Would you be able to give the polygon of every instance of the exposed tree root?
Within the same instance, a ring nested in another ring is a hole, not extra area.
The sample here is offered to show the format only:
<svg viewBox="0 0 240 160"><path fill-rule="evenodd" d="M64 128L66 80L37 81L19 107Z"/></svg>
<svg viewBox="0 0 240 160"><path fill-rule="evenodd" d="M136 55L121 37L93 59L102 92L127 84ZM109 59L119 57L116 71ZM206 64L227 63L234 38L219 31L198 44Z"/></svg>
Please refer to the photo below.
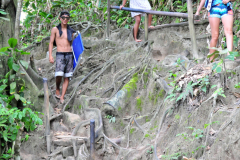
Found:
<svg viewBox="0 0 240 160"><path fill-rule="evenodd" d="M63 111L64 112L66 108L66 107L75 95L76 91L80 84L84 82L91 74L98 70L103 66L101 64L100 66L94 69L86 76L80 81L73 91L73 93L72 93L70 98L63 108L62 112Z"/></svg>
<svg viewBox="0 0 240 160"><path fill-rule="evenodd" d="M155 139L154 155L154 157L156 160L160 160L159 159L157 155L157 143L159 135L160 132L165 119L167 114L168 113L171 108L172 110L172 107L170 107L166 109L163 115L162 117L161 115L162 118L160 122L160 124L158 130L157 135Z"/></svg>

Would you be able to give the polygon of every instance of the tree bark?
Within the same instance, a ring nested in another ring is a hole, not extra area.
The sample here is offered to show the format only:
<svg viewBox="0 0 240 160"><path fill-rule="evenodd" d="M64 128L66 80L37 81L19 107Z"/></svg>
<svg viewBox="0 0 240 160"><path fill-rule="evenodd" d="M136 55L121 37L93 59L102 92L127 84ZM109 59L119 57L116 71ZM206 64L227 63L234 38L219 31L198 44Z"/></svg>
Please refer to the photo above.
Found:
<svg viewBox="0 0 240 160"><path fill-rule="evenodd" d="M15 26L15 31L14 36L18 41L18 45L20 41L20 40L19 36L20 28L19 29L20 23L20 19L22 7L22 4L23 0L18 0L17 7L16 17Z"/></svg>
<svg viewBox="0 0 240 160"><path fill-rule="evenodd" d="M198 50L197 46L196 37L194 25L193 12L192 4L192 0L187 0L188 17L189 28L190 34L192 45L192 49L193 57L196 59L201 59L202 57L198 54Z"/></svg>

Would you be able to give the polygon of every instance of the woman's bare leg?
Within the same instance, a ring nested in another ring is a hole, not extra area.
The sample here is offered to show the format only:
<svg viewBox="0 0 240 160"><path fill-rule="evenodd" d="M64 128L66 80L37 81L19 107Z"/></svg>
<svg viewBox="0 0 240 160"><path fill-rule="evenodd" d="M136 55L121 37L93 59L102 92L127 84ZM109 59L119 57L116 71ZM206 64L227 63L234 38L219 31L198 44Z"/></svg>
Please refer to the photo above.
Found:
<svg viewBox="0 0 240 160"><path fill-rule="evenodd" d="M212 47L216 47L218 40L219 34L219 30L220 18L214 17L209 17L209 21L211 29L211 34L212 38L210 44L210 48ZM211 54L215 51L214 49L210 49L210 54ZM212 61L214 57L213 55L211 58L210 56L210 61Z"/></svg>
<svg viewBox="0 0 240 160"><path fill-rule="evenodd" d="M228 51L233 51L233 15L227 15L223 17L222 18L222 22L224 26L224 31L226 36L227 46Z"/></svg>
<svg viewBox="0 0 240 160"><path fill-rule="evenodd" d="M137 42L141 42L142 40L137 39L137 35L140 23L141 19L141 15L138 15L133 18L135 18L134 31L134 40Z"/></svg>

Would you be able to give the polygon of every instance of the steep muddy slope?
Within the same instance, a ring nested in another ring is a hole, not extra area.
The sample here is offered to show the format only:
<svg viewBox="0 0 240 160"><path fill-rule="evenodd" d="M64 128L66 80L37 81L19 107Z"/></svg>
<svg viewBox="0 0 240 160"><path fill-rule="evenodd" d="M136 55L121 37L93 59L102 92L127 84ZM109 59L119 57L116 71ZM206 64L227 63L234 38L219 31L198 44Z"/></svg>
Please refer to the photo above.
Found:
<svg viewBox="0 0 240 160"><path fill-rule="evenodd" d="M21 155L23 159L49 159L53 160L72 159L77 159L81 160L89 158L90 119L95 119L96 123L95 159L102 159L106 160L117 159L131 160L140 159L144 160L153 159L180 159L184 158L205 159L238 159L238 113L239 107L237 101L239 89L233 87L239 82L239 75L238 62L226 62L228 81L224 84L223 74L217 74L212 71L212 64L200 64L193 60L191 54L191 43L188 33L188 26L181 25L151 31L148 42L134 43L131 30L123 29L112 31L110 41L101 36L83 37L85 50L83 55L84 59L76 70L68 88L65 103L61 106L53 95L55 91L55 82L54 75L55 65L50 64L46 55L46 47L47 39L33 49L42 53L33 53L33 57L39 57L34 62L35 72L27 72L37 80L32 83L38 85L40 77L47 77L50 92L51 132L51 154L47 155L44 126L40 126L36 131L32 133L28 141L23 143L21 147ZM198 46L200 54L206 54L209 36L206 32L207 23L200 22L196 26ZM222 98L223 94L222 90L227 98ZM217 86L211 88L212 84Z"/></svg>

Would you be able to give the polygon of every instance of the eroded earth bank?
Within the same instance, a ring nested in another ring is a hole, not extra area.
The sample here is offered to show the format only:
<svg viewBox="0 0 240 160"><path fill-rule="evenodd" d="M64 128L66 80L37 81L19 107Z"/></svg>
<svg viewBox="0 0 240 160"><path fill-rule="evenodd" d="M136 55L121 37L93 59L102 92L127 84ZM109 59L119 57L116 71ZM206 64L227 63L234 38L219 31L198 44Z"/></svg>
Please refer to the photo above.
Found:
<svg viewBox="0 0 240 160"><path fill-rule="evenodd" d="M96 120L95 129L96 138L95 145L95 159L114 160L182 159L231 160L240 160L239 130L240 120L238 97L240 97L239 89L234 87L239 81L239 60L225 62L226 69L217 74L213 69L213 65L205 60L197 60L192 57L191 43L188 26L180 23L179 25L150 31L148 42L134 43L132 36L132 31L128 29L122 29L112 30L110 39L106 40L104 32L100 29L83 24L72 26L82 32L85 51L81 63L74 72L74 76L70 82L64 104L60 105L54 96L55 90L55 80L54 75L55 65L50 64L47 55L49 38L26 49L33 54L24 57L31 65L27 71L27 76L22 76L27 82L28 89L25 94L34 104L34 109L45 112L42 78L48 78L51 120L51 154L47 154L45 131L45 125L39 126L35 131L30 133L29 140L21 144L21 158L25 160L38 160L42 159L59 160L81 160L88 159L90 153L89 146L90 128L89 124L91 119ZM206 56L208 52L207 48L210 35L206 30L208 22L203 21L195 23L199 54ZM144 36L141 31L140 36Z"/></svg>

